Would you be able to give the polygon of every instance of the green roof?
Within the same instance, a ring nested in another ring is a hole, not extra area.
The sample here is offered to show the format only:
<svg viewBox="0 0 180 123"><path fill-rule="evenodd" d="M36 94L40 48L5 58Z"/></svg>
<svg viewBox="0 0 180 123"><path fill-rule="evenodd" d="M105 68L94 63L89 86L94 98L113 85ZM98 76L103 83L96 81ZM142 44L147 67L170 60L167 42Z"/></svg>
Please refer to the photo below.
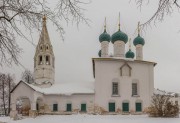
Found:
<svg viewBox="0 0 180 123"><path fill-rule="evenodd" d="M145 43L144 39L139 35L134 39L133 43L135 46L139 44L144 45Z"/></svg>
<svg viewBox="0 0 180 123"><path fill-rule="evenodd" d="M99 41L101 42L106 41L110 42L111 37L110 36L106 31L105 29L104 31L99 37Z"/></svg>
<svg viewBox="0 0 180 123"><path fill-rule="evenodd" d="M119 30L118 32L117 30L117 32L113 34L111 40L113 44L116 40L117 41L120 40L124 42L125 43L127 43L128 39L128 36L123 32Z"/></svg>
<svg viewBox="0 0 180 123"><path fill-rule="evenodd" d="M126 56L125 54L126 58L134 58L135 55L134 52L130 51L132 50L130 48L129 50L126 54Z"/></svg>

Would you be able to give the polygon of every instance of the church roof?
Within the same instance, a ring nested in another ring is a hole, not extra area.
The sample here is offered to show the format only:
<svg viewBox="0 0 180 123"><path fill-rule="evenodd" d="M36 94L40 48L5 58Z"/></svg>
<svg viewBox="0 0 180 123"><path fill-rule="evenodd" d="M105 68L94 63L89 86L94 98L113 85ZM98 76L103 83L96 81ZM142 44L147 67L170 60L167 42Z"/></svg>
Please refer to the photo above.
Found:
<svg viewBox="0 0 180 123"><path fill-rule="evenodd" d="M43 17L42 28L41 33L39 39L38 44L36 48L36 50L35 57L36 55L39 51L38 48L42 45L46 46L47 45L51 46L49 48L51 51L53 55L53 51L52 48L53 50L51 43L49 36L49 35L46 24L46 17L45 16Z"/></svg>
<svg viewBox="0 0 180 123"><path fill-rule="evenodd" d="M31 88L35 91L39 92L46 95L66 95L81 94L94 94L94 82L87 82L79 83L75 82L71 83L64 83L54 84L50 87L46 88L41 88L37 86L35 86L31 84L25 83L27 82L20 81L11 92L11 93L22 83L23 83Z"/></svg>
<svg viewBox="0 0 180 123"><path fill-rule="evenodd" d="M51 43L48 32L46 24L46 17L43 17L43 24L41 34L40 36L38 45L41 44L50 44L51 46Z"/></svg>

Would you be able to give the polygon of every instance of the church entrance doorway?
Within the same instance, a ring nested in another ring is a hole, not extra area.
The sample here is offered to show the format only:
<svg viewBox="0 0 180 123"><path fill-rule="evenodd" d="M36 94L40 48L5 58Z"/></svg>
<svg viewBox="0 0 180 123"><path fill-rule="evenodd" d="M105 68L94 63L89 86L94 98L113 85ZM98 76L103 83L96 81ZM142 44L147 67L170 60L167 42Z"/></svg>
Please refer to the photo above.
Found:
<svg viewBox="0 0 180 123"><path fill-rule="evenodd" d="M44 105L43 100L42 98L38 97L36 101L36 109L38 113L39 114L43 113L44 109Z"/></svg>
<svg viewBox="0 0 180 123"><path fill-rule="evenodd" d="M31 110L31 108L30 99L27 97L19 97L16 101L16 109L19 115L20 114L23 116L29 116L29 110Z"/></svg>

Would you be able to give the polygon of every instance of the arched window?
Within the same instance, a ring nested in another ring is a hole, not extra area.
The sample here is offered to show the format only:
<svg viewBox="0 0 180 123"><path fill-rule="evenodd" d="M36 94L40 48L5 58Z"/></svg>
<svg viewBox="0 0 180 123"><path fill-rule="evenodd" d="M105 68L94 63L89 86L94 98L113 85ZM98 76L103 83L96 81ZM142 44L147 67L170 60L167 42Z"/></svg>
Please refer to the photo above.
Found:
<svg viewBox="0 0 180 123"><path fill-rule="evenodd" d="M43 45L40 45L40 49L42 52L43 48Z"/></svg>
<svg viewBox="0 0 180 123"><path fill-rule="evenodd" d="M112 85L112 95L118 95L119 94L118 91L118 82L113 82Z"/></svg>
<svg viewBox="0 0 180 123"><path fill-rule="evenodd" d="M112 81L112 96L119 96L119 79L118 78L114 78Z"/></svg>
<svg viewBox="0 0 180 123"><path fill-rule="evenodd" d="M137 87L137 83L132 83L132 96L138 95Z"/></svg>
<svg viewBox="0 0 180 123"><path fill-rule="evenodd" d="M46 50L50 49L49 48L49 45L46 45Z"/></svg>
<svg viewBox="0 0 180 123"><path fill-rule="evenodd" d="M139 91L138 86L139 88L139 84L138 79L137 81L136 79L132 81L132 96L139 96Z"/></svg>
<svg viewBox="0 0 180 123"><path fill-rule="evenodd" d="M49 65L50 65L50 56L47 55L46 58L46 64Z"/></svg>
<svg viewBox="0 0 180 123"><path fill-rule="evenodd" d="M39 57L39 65L43 64L43 60L41 54Z"/></svg>

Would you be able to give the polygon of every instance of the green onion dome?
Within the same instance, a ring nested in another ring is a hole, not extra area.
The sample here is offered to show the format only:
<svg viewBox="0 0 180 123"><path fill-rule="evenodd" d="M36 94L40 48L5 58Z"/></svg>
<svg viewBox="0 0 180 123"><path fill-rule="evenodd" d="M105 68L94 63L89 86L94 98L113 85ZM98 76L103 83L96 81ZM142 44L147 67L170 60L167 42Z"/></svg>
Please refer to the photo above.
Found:
<svg viewBox="0 0 180 123"><path fill-rule="evenodd" d="M139 44L144 45L145 43L144 39L139 35L134 39L133 43L135 46Z"/></svg>
<svg viewBox="0 0 180 123"><path fill-rule="evenodd" d="M110 36L106 31L105 29L104 31L99 37L99 41L101 42L106 41L110 42L111 37Z"/></svg>
<svg viewBox="0 0 180 123"><path fill-rule="evenodd" d="M126 56L125 54L126 58L134 58L135 55L134 52L130 51L132 50L130 48L128 52L126 52Z"/></svg>
<svg viewBox="0 0 180 123"><path fill-rule="evenodd" d="M128 36L123 32L119 30L120 31L118 31L112 35L111 41L114 45L114 42L120 40L124 42L125 43L127 43L128 39Z"/></svg>
<svg viewBox="0 0 180 123"><path fill-rule="evenodd" d="M99 50L98 55L100 58L101 56L101 50Z"/></svg>

